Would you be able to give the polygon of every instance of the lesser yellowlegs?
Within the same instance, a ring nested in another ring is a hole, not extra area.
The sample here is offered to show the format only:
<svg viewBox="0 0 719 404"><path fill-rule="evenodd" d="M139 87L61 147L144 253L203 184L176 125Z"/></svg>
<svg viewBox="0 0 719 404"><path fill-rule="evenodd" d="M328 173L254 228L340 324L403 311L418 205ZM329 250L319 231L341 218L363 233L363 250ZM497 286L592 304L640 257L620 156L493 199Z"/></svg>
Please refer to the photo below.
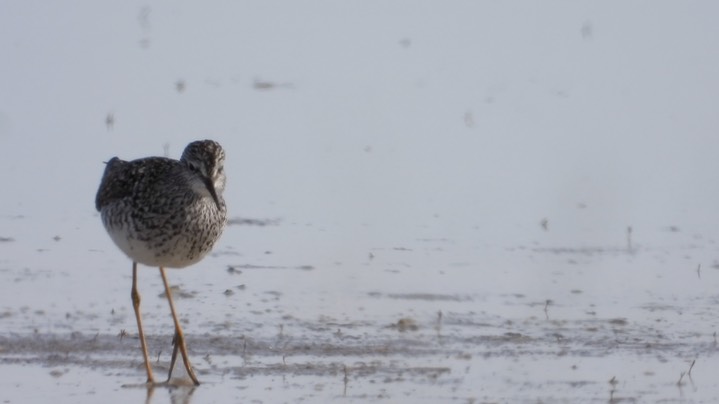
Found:
<svg viewBox="0 0 719 404"><path fill-rule="evenodd" d="M114 157L107 163L96 198L96 208L100 212L104 226L115 243L133 262L133 278L131 295L149 384L155 384L143 330L140 309L140 297L137 287L137 264L159 267L175 326L175 342L168 378L169 382L179 349L189 376L195 384L200 384L190 364L182 330L175 309L169 285L165 273L165 268L182 268L198 262L209 252L222 233L226 223L226 207L223 195L226 178L224 171L224 152L219 143L209 140L191 142L185 149L180 160L152 156L127 162Z"/></svg>

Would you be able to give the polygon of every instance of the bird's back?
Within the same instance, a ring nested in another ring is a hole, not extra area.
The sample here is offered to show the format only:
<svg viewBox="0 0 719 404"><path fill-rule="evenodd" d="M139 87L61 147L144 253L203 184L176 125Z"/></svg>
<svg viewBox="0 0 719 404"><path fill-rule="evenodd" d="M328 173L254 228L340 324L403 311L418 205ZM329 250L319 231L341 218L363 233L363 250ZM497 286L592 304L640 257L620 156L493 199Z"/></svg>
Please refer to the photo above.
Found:
<svg viewBox="0 0 719 404"><path fill-rule="evenodd" d="M127 162L114 156L107 164L96 197L96 209L101 212L104 207L120 202L132 205L133 209L138 209L151 207L160 208L163 204L156 203L155 199L163 192L184 192L188 187L186 178L182 174L184 169L179 161L160 157L148 157Z"/></svg>

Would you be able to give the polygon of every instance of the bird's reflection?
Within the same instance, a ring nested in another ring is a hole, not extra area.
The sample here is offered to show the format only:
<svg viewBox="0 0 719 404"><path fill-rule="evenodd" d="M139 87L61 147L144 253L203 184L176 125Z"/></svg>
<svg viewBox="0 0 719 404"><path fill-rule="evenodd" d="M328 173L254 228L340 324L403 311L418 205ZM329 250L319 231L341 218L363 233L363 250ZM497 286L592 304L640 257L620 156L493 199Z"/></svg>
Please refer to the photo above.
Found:
<svg viewBox="0 0 719 404"><path fill-rule="evenodd" d="M159 383L153 383L129 385L123 385L124 388L146 388L146 395L145 404L150 404L157 400L156 393L157 390L165 390L169 393L170 403L173 404L190 404L192 400L192 396L197 387L195 384L188 380L187 381L183 380L173 379L172 381Z"/></svg>

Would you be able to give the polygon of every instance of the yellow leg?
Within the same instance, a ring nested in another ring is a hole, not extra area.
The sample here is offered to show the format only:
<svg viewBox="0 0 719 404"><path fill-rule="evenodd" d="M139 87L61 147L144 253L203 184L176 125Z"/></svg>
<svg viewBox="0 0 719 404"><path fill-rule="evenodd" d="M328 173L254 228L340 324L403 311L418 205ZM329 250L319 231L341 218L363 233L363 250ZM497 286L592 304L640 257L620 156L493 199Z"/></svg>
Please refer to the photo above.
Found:
<svg viewBox="0 0 719 404"><path fill-rule="evenodd" d="M164 267L159 267L160 271L165 288L173 319L175 326L175 349L179 349L183 359L186 371L196 386L200 384L192 369L189 359L184 339L184 336L178 319L176 313L169 284L166 277ZM171 366L168 377L168 381L170 380L173 368ZM176 357L176 352L173 352L173 357ZM174 359L172 364L174 367Z"/></svg>
<svg viewBox="0 0 719 404"><path fill-rule="evenodd" d="M154 379L151 366L146 342L142 325L140 306L140 296L137 287L137 263L133 261L133 278L131 296L138 326L138 333L144 358L147 375L147 383L154 383Z"/></svg>
<svg viewBox="0 0 719 404"><path fill-rule="evenodd" d="M172 341L173 347L173 351L171 357L170 368L168 376L168 382L170 381L172 372L174 368L176 361L178 352L178 348L179 346L177 342L178 340L178 336L176 331Z"/></svg>

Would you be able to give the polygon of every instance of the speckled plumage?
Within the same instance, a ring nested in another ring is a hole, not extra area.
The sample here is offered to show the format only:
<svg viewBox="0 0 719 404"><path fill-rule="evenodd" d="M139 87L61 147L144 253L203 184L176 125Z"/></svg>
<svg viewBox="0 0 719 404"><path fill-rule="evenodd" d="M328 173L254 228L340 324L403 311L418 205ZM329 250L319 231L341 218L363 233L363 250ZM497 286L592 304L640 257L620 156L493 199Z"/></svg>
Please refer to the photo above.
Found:
<svg viewBox="0 0 719 404"><path fill-rule="evenodd" d="M220 236L227 222L225 201L222 196L226 179L224 172L224 151L218 143L208 140L191 142L185 149L179 161L155 156L126 162L115 157L108 161L96 197L96 208L100 212L104 226L115 243L133 262L133 280L131 294L146 371L148 386L155 383L142 324L137 277L137 263L159 267L175 326L174 346L167 383L171 381L175 361L179 350L186 370L195 385L200 384L191 367L182 329L174 307L171 290L165 274L165 267L180 268L196 263L208 253Z"/></svg>
<svg viewBox="0 0 719 404"><path fill-rule="evenodd" d="M96 209L101 212L103 224L113 240L123 252L136 262L151 266L179 268L194 264L203 258L211 249L220 236L226 224L226 207L222 194L225 185L224 162L224 152L219 144L213 141L206 140L189 143L180 160L157 157L143 158L127 162L115 157L108 162L96 197Z"/></svg>

